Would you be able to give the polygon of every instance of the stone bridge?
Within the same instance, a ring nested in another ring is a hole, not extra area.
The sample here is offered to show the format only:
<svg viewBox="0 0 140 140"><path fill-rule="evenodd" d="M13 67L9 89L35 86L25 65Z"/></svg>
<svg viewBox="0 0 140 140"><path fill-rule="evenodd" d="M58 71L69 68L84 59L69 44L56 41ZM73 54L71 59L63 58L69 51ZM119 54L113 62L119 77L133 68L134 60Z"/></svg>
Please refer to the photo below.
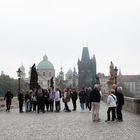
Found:
<svg viewBox="0 0 140 140"><path fill-rule="evenodd" d="M0 140L139 140L140 138L140 115L123 111L123 115L124 121L122 122L105 122L106 118L107 105L103 102L101 102L100 109L100 115L101 121L99 122L92 122L91 115L91 111L90 113L87 109L85 112L81 112L80 110L79 102L77 103L78 107L77 111L68 113L68 112L61 111L60 113L52 112L41 113L39 114L33 112L29 113L19 113L17 108L14 108L9 112L4 111L6 110L0 111ZM62 104L62 110L63 108L63 102Z"/></svg>

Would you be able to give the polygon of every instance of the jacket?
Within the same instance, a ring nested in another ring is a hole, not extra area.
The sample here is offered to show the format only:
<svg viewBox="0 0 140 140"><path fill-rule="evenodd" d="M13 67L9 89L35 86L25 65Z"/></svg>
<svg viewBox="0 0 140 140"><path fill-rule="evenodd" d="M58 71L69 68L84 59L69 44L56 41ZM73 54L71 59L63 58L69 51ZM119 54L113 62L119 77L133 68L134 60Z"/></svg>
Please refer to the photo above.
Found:
<svg viewBox="0 0 140 140"><path fill-rule="evenodd" d="M100 90L99 92L97 89L93 89L90 93L90 101L93 102L100 102L101 98Z"/></svg>
<svg viewBox="0 0 140 140"><path fill-rule="evenodd" d="M108 107L116 107L117 105L116 106L117 99L115 95L114 94L110 94L107 99L107 103Z"/></svg>

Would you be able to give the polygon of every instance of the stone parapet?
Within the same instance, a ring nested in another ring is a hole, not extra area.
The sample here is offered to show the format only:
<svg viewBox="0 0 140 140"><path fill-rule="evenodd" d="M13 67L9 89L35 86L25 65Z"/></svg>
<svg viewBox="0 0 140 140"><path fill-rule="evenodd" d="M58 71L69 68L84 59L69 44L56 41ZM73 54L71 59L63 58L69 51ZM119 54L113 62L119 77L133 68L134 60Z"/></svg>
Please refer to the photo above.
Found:
<svg viewBox="0 0 140 140"><path fill-rule="evenodd" d="M123 107L124 110L128 111L133 113L140 114L140 98L134 98L128 97L124 97L125 99L125 103Z"/></svg>
<svg viewBox="0 0 140 140"><path fill-rule="evenodd" d="M4 97L0 97L0 110L5 110L6 108L6 102L4 101ZM11 108L17 108L18 106L18 98L16 97L15 96L12 100Z"/></svg>

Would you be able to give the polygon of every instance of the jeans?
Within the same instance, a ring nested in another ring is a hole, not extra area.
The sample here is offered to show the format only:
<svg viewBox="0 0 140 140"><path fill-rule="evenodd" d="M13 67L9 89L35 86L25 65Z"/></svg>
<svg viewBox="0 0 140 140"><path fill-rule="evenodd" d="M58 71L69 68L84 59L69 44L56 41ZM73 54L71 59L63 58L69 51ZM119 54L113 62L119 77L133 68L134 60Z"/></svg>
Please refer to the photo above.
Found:
<svg viewBox="0 0 140 140"><path fill-rule="evenodd" d="M80 103L81 109L84 110L85 103Z"/></svg>

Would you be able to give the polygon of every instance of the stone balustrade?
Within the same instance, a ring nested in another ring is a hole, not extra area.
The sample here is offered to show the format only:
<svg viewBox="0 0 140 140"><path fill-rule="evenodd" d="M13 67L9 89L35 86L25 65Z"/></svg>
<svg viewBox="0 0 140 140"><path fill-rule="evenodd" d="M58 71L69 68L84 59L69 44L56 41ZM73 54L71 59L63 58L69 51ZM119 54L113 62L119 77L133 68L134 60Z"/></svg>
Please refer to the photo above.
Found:
<svg viewBox="0 0 140 140"><path fill-rule="evenodd" d="M128 111L133 113L140 114L140 98L134 98L128 97L124 97L125 99L125 103L123 107L124 110Z"/></svg>
<svg viewBox="0 0 140 140"><path fill-rule="evenodd" d="M6 108L6 102L4 101L4 97L0 97L0 110L5 110ZM18 98L16 97L15 96L12 100L11 108L17 108L18 106Z"/></svg>

